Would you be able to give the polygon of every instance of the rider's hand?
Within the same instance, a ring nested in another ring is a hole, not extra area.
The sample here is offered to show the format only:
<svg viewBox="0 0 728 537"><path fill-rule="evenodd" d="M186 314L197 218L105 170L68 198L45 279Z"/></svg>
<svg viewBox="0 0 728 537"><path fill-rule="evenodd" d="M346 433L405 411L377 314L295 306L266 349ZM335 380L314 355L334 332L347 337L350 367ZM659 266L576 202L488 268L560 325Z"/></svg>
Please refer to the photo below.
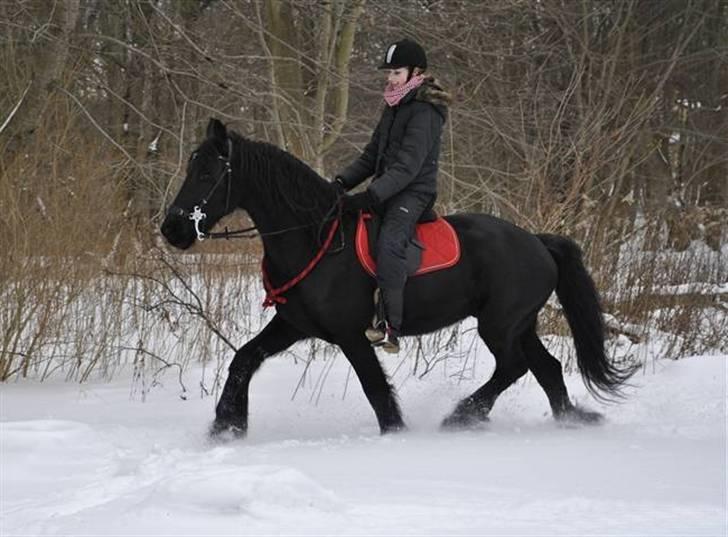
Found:
<svg viewBox="0 0 728 537"><path fill-rule="evenodd" d="M355 213L362 210L369 211L375 205L375 201L372 196L367 190L353 195L346 195L341 198L342 202L342 211L345 213Z"/></svg>

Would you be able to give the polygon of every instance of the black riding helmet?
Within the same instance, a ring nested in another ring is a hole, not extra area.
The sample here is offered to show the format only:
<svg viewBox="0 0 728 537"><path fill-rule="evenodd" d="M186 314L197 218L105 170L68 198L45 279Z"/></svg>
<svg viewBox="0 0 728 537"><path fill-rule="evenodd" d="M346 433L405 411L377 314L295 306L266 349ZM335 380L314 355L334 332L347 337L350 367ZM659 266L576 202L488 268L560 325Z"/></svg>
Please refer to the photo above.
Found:
<svg viewBox="0 0 728 537"><path fill-rule="evenodd" d="M414 41L406 38L389 45L386 51L384 61L378 68L381 69L396 69L404 67L412 68L417 67L423 69L427 69L427 60L425 52L421 45Z"/></svg>

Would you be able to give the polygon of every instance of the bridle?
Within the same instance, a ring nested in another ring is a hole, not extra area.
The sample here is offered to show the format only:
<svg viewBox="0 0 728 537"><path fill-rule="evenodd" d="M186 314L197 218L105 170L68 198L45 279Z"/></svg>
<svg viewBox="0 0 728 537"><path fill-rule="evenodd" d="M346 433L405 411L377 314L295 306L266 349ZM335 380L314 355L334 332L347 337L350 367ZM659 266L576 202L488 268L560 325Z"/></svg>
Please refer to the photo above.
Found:
<svg viewBox="0 0 728 537"><path fill-rule="evenodd" d="M287 299L282 295L298 284L310 274L325 255L338 253L344 250L345 246L342 222L343 203L341 196L337 196L336 200L319 224L317 237L320 247L317 252L301 272L277 288L273 286L265 265L265 256L262 263L263 282L266 293L266 297L263 306L268 307L277 304L285 304ZM201 221L207 218L207 214L203 210L214 193L227 178L227 194L224 214L228 213L230 200L232 180L232 141L228 137L227 142L228 152L227 157L218 154L218 158L224 162L224 168L217 180L198 205L194 205L192 213L177 206L169 207L168 215L179 216L193 221L198 240L222 238L228 239L233 237L252 238L257 235L246 235L250 232L258 229L254 226L239 230L216 233L204 233L199 226ZM274 231L261 233L256 236L270 236L286 233L298 229L309 228L318 224L311 223ZM340 243L336 248L331 247L338 230L340 238ZM324 240L320 241L324 229L329 222L331 222Z"/></svg>
<svg viewBox="0 0 728 537"><path fill-rule="evenodd" d="M206 233L201 230L199 225L202 220L206 219L207 215L203 210L212 196L221 184L227 179L227 192L225 206L225 214L227 214L229 207L231 193L232 179L232 141L228 137L227 142L227 157L221 154L218 155L218 159L223 161L224 165L223 170L220 175L207 193L202 199L199 204L194 206L192 212L187 211L177 206L171 206L166 213L173 216L179 216L193 221L198 240L202 241L207 238L230 238L236 236L243 236L242 234L256 230L255 226L239 230L231 231L226 230L222 233Z"/></svg>
<svg viewBox="0 0 728 537"><path fill-rule="evenodd" d="M232 158L233 146L231 138L227 138L227 157L221 154L218 155L218 159L223 161L224 165L223 171L199 204L194 206L192 212L173 205L168 209L167 214L173 216L179 216L193 221L198 241L209 239L252 238L277 235L300 229L312 227L314 223L306 224L269 232L250 233L257 231L257 227L253 226L231 231L226 228L223 232L203 232L199 226L201 221L205 220L207 215L203 210L212 196L226 178L227 190L225 206L225 214L228 213L231 195L232 177ZM336 202L327 213L320 225L319 232L319 242L323 228L335 213L337 220L341 218L341 198L337 198ZM331 253L339 252L343 248L343 230L341 236L341 246Z"/></svg>

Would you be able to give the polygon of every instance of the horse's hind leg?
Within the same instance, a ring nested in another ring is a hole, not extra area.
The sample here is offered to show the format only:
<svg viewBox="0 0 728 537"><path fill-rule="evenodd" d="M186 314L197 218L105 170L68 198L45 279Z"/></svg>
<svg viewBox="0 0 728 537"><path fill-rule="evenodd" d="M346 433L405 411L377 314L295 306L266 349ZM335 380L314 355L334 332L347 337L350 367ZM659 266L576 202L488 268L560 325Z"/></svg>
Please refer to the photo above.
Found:
<svg viewBox="0 0 728 537"><path fill-rule="evenodd" d="M306 336L284 320L276 314L259 334L239 349L229 367L229 374L216 408L216 417L209 434L214 436L229 430L237 435L242 436L247 431L248 421L248 393L250 380L265 359L286 349Z"/></svg>
<svg viewBox="0 0 728 537"><path fill-rule="evenodd" d="M561 364L554 356L550 354L536 334L535 325L523 335L522 342L528 366L547 396L555 419L559 421L593 423L599 422L602 418L601 414L584 410L572 404L570 400L563 376Z"/></svg>
<svg viewBox="0 0 728 537"><path fill-rule="evenodd" d="M455 409L442 423L442 428L458 428L471 426L479 422L485 421L497 398L502 392L528 371L526 360L519 343L511 334L510 330L502 330L481 320L478 327L479 334L495 357L496 365L493 375L484 385L469 396L459 402Z"/></svg>

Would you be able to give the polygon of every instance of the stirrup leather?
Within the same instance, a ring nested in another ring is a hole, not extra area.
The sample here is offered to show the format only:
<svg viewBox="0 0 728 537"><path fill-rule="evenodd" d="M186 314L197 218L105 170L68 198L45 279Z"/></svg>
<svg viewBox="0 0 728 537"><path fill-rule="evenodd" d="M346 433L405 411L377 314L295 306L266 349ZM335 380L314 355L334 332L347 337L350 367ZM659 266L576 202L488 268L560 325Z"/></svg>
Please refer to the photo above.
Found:
<svg viewBox="0 0 728 537"><path fill-rule="evenodd" d="M384 304L378 287L374 292L373 298L374 302L374 314L371 326L365 330L365 335L372 344L381 343L385 338L387 327L385 317Z"/></svg>
<svg viewBox="0 0 728 537"><path fill-rule="evenodd" d="M370 342L375 347L380 347L386 352L395 354L399 352L398 333L390 327L386 317L386 312L380 289L376 288L374 294L374 315L372 321L372 325L365 330L365 335Z"/></svg>

